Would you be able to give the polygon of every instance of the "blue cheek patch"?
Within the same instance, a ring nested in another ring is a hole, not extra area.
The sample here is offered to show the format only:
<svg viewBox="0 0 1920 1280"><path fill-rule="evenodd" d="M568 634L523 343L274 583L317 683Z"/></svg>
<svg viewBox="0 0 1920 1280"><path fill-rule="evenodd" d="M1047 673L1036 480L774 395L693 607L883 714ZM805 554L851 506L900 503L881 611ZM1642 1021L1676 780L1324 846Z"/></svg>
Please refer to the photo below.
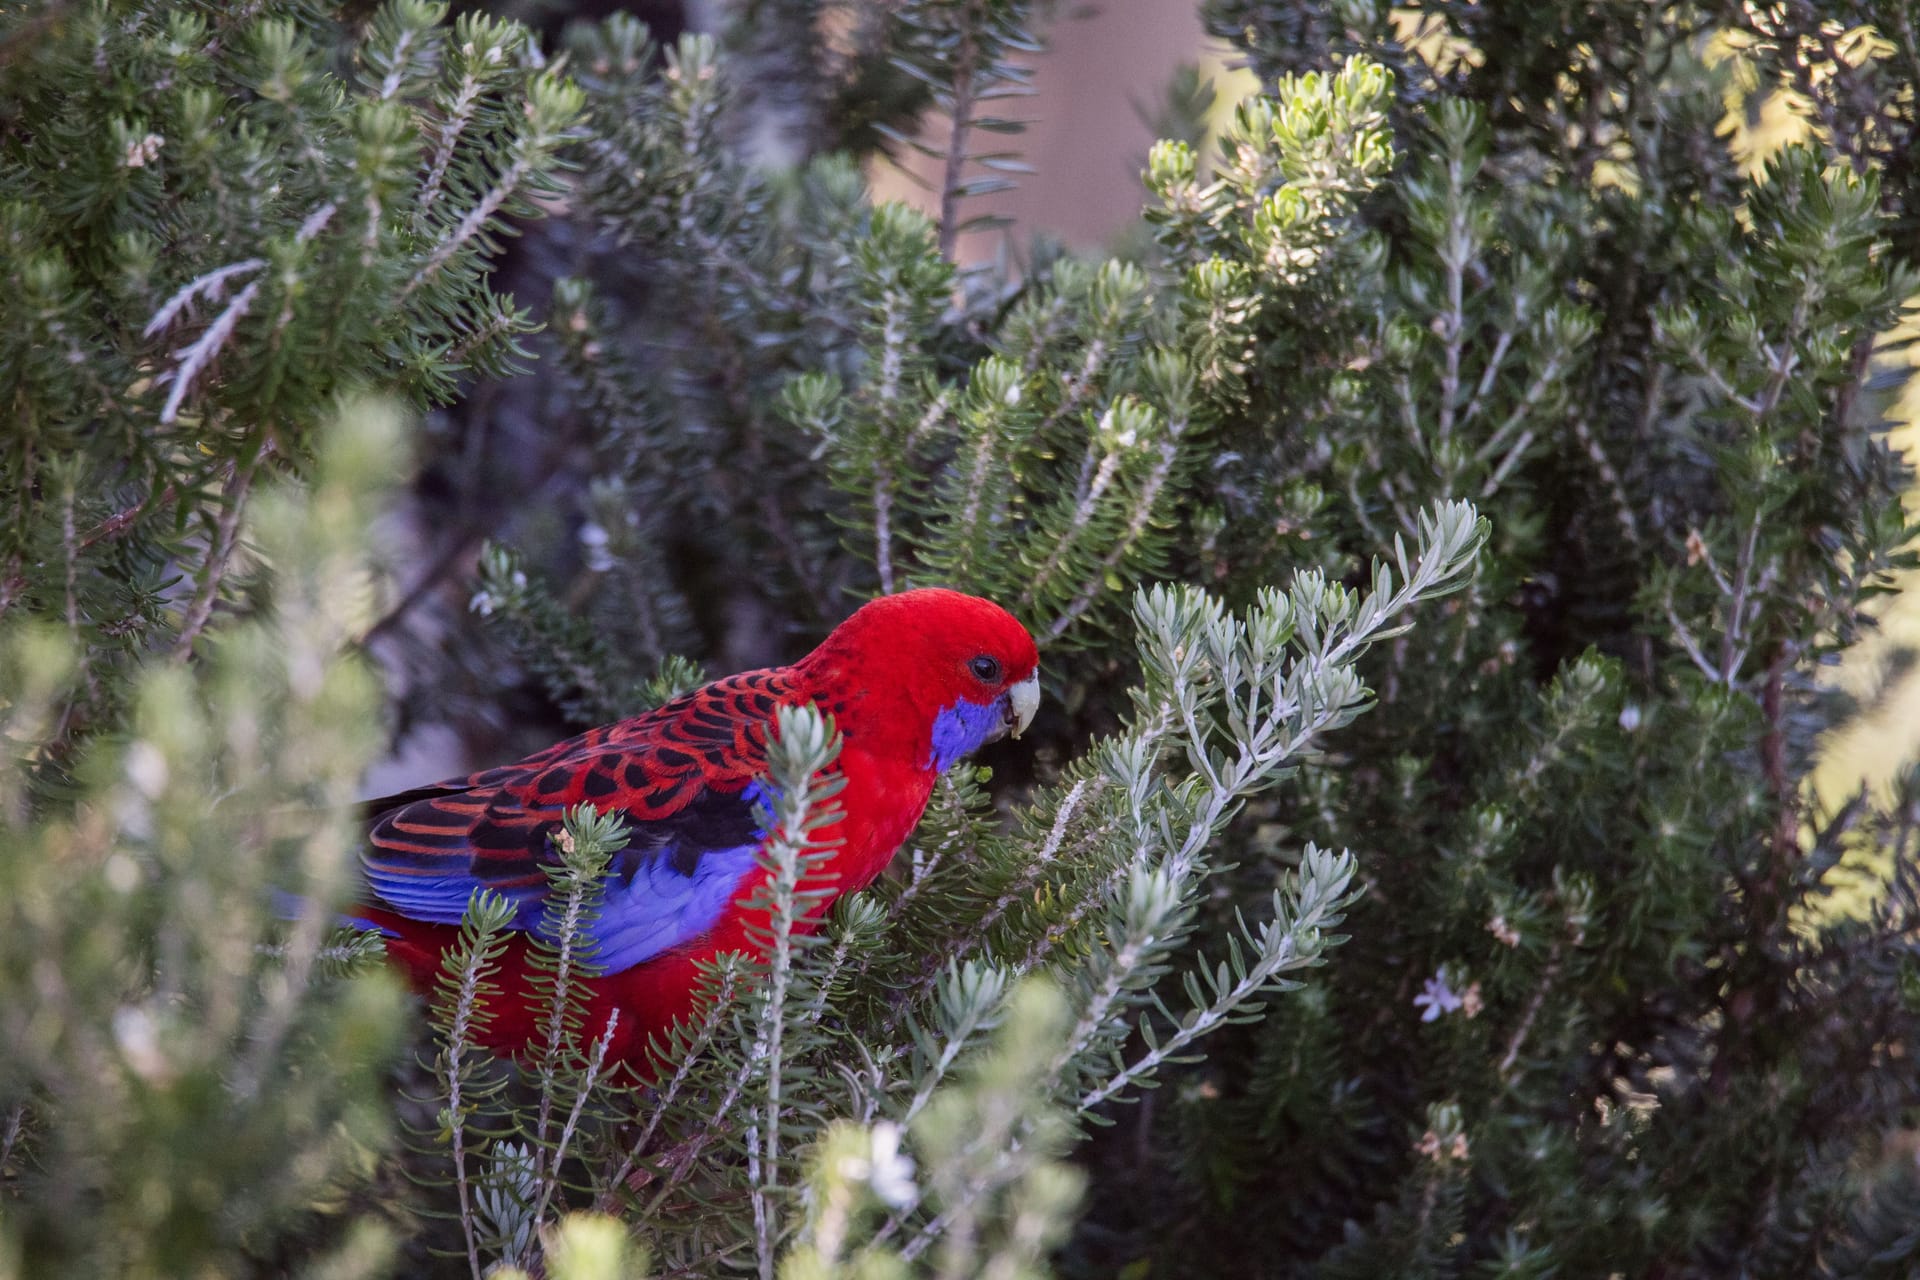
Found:
<svg viewBox="0 0 1920 1280"><path fill-rule="evenodd" d="M943 772L959 759L979 748L1004 719L1003 712L998 701L983 704L961 699L936 714L932 731L932 748L925 768Z"/></svg>

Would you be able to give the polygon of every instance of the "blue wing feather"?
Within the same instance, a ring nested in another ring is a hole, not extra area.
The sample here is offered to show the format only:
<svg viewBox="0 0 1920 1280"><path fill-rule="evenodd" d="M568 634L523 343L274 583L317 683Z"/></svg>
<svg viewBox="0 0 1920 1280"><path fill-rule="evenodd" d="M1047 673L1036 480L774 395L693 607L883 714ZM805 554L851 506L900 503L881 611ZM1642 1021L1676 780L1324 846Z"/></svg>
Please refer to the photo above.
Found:
<svg viewBox="0 0 1920 1280"><path fill-rule="evenodd" d="M704 851L690 875L679 870L673 856L653 855L623 884L609 884L598 918L586 930L597 946L591 961L605 972L617 974L706 933L716 922L744 878L754 867L759 846L755 843L726 849Z"/></svg>
<svg viewBox="0 0 1920 1280"><path fill-rule="evenodd" d="M517 906L509 927L552 939L546 908L551 884L544 870L558 857L549 842L564 813L564 806L519 799L505 790L455 784L408 793L400 806L379 815L362 865L371 900L407 918L432 923L459 924L476 888L502 894ZM594 947L590 962L602 973L618 973L699 937L713 926L754 866L763 834L755 813L758 783L733 792L703 787L671 814L632 822L630 843L613 857L598 914L585 930Z"/></svg>

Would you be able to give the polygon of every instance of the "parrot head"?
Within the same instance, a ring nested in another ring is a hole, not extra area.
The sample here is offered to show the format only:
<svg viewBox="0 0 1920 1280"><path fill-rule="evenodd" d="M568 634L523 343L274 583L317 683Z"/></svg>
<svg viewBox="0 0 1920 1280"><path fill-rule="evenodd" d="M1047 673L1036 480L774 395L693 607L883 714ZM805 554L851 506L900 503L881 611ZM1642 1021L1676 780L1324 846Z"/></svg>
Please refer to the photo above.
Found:
<svg viewBox="0 0 1920 1280"><path fill-rule="evenodd" d="M849 741L889 739L912 753L918 766L940 772L980 746L1010 734L1016 738L1030 725L1039 704L1038 653L1032 637L1010 613L988 600L945 589L920 589L878 598L855 612L803 663L847 689Z"/></svg>

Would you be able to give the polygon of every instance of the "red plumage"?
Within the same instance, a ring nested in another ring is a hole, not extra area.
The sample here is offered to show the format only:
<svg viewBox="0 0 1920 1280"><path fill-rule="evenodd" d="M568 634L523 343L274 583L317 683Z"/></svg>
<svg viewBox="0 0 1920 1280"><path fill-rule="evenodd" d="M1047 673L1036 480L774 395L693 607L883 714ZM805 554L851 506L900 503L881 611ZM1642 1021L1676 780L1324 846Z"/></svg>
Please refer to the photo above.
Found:
<svg viewBox="0 0 1920 1280"><path fill-rule="evenodd" d="M539 929L553 835L566 808L584 801L624 815L634 832L630 846L615 857L597 937L608 972L589 981L586 1033L594 1036L620 1010L611 1056L644 1071L648 1045L694 1011L698 963L723 952L756 950L747 904L765 877L753 859L760 840L748 791L766 771L766 734L776 707L813 703L833 718L844 739L836 768L845 778L839 821L817 834L834 849L818 873L832 894L815 907L805 927L813 929L833 897L871 884L918 822L940 769L1008 728L1024 727L1036 699L1037 650L1023 626L992 602L950 591L922 590L881 598L860 609L795 665L726 677L638 717L593 729L518 762L374 802L365 867L369 893L357 916L387 932L387 951L418 989L431 988L473 888L500 891L521 906L484 1040L499 1051L517 1051L535 1036L542 1016L528 984L526 932Z"/></svg>

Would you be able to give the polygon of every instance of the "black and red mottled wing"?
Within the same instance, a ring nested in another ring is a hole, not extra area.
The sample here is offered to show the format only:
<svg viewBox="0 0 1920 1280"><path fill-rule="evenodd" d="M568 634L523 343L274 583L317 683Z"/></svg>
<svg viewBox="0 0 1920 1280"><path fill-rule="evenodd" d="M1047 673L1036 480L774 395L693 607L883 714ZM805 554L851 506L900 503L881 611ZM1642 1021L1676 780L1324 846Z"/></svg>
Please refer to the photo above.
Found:
<svg viewBox="0 0 1920 1280"><path fill-rule="evenodd" d="M730 677L684 696L646 715L588 731L515 763L368 803L372 825L362 867L372 903L421 923L458 923L478 889L501 894L516 906L513 927L540 932L549 883L545 870L558 858L550 842L566 809L583 801L623 815L633 827L630 842L614 859L599 919L593 927L602 970L615 973L706 931L752 866L761 836L754 814L759 793L754 780L765 768L765 728L777 705L798 699L790 673L777 669Z"/></svg>

